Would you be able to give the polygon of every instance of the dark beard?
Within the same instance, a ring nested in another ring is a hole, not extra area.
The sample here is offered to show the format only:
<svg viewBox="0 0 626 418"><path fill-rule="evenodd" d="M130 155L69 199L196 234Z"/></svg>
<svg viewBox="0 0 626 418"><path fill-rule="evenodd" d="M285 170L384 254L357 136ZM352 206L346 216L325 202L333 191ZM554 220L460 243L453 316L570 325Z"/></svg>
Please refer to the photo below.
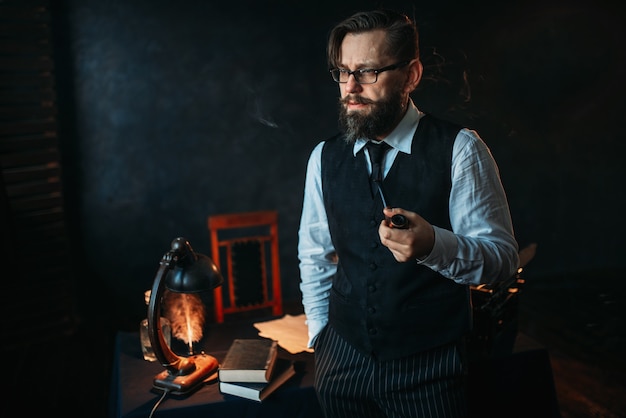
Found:
<svg viewBox="0 0 626 418"><path fill-rule="evenodd" d="M353 143L359 138L370 140L384 136L390 133L401 118L403 114L403 102L401 93L397 92L390 95L384 99L376 102L356 96L349 99L359 101L357 102L370 104L372 108L370 114L364 114L358 111L350 113L347 112L345 104L349 97L339 99L339 124L341 129L344 133L346 142Z"/></svg>

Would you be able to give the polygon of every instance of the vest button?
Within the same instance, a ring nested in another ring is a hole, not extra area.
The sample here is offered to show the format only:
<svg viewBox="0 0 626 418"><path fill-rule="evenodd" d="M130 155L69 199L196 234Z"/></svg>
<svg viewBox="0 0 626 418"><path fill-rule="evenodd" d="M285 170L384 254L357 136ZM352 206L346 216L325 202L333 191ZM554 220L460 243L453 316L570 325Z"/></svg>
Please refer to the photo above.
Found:
<svg viewBox="0 0 626 418"><path fill-rule="evenodd" d="M370 307L369 306L368 311L370 314L374 314L376 312L376 308L374 307Z"/></svg>
<svg viewBox="0 0 626 418"><path fill-rule="evenodd" d="M377 226L378 224L376 220L375 219L371 219L370 221L370 225L373 226Z"/></svg>
<svg viewBox="0 0 626 418"><path fill-rule="evenodd" d="M371 241L370 248L374 249L378 247L378 243L374 241L372 243Z"/></svg>
<svg viewBox="0 0 626 418"><path fill-rule="evenodd" d="M377 334L377 329L375 328L370 328L368 331L370 335L374 335Z"/></svg>
<svg viewBox="0 0 626 418"><path fill-rule="evenodd" d="M369 266L370 270L374 271L375 270L377 269L377 265L374 263L370 263Z"/></svg>
<svg viewBox="0 0 626 418"><path fill-rule="evenodd" d="M369 285L368 288L369 292L375 292L377 290L375 285Z"/></svg>

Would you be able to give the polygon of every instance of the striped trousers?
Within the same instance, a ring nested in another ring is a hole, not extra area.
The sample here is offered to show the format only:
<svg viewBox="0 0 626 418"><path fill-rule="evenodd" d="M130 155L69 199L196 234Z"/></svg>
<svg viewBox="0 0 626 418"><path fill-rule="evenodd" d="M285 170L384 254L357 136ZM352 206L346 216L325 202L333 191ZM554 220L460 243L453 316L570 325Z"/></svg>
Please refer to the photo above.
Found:
<svg viewBox="0 0 626 418"><path fill-rule="evenodd" d="M363 354L352 347L327 324L318 337L315 346L315 389L323 411L326 418L419 418L458 418L467 416L466 396L465 389L467 368L464 344L462 342L451 344L403 358L386 361L379 361Z"/></svg>

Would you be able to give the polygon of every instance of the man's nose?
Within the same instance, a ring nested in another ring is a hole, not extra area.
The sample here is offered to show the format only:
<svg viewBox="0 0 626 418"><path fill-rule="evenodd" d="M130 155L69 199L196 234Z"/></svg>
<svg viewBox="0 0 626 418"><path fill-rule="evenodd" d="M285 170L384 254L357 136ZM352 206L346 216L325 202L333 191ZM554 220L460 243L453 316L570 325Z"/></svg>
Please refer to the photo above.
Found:
<svg viewBox="0 0 626 418"><path fill-rule="evenodd" d="M346 92L349 93L359 92L362 91L362 87L360 83L359 84L354 74L350 74L346 83Z"/></svg>

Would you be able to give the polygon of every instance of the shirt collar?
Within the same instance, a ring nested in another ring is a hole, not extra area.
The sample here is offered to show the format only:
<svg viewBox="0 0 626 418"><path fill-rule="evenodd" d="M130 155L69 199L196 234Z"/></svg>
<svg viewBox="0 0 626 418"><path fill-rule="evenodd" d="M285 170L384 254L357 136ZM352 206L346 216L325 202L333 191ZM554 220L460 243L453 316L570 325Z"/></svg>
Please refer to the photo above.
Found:
<svg viewBox="0 0 626 418"><path fill-rule="evenodd" d="M411 99L409 99L408 109L398 125L394 129L384 140L392 147L409 155L411 151L412 140L419 121L423 114L415 105ZM356 155L365 145L369 141L360 138L355 141L353 149L353 154Z"/></svg>

